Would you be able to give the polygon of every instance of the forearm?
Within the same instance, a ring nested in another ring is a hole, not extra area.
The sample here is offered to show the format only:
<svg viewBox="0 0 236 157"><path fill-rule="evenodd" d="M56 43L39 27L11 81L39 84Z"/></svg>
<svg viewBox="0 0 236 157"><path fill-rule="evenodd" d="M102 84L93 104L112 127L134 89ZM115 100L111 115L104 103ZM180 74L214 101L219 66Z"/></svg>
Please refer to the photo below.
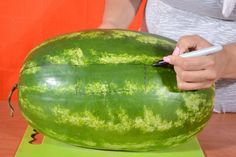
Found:
<svg viewBox="0 0 236 157"><path fill-rule="evenodd" d="M100 28L128 28L128 27L132 20L135 16L137 10L139 6L141 0L105 0L105 6L103 18L102 23L100 26Z"/></svg>
<svg viewBox="0 0 236 157"><path fill-rule="evenodd" d="M226 53L227 59L228 61L222 76L221 78L224 79L236 79L236 41L235 43L229 44L224 46L224 52Z"/></svg>

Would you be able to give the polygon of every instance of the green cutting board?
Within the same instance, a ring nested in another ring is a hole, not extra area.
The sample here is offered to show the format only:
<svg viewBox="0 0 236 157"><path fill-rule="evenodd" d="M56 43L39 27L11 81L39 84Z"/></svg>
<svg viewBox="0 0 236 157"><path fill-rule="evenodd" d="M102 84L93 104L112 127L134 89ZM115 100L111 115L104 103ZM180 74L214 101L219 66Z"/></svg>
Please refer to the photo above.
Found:
<svg viewBox="0 0 236 157"><path fill-rule="evenodd" d="M193 138L186 143L183 144L173 148L161 151L141 152L134 152L114 151L109 151L89 149L74 146L59 142L52 139L48 137L44 137L42 144L31 144L28 142L32 140L31 135L34 133L32 128L28 126L25 133L20 145L19 146L15 156L18 157L204 157L204 154L198 142L196 137Z"/></svg>

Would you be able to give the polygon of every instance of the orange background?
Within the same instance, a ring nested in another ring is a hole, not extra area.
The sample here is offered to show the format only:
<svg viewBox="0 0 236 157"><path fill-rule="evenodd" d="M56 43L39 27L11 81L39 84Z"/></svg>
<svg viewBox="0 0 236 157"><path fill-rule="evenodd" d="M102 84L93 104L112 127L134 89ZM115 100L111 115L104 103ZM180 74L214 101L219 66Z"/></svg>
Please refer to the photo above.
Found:
<svg viewBox="0 0 236 157"><path fill-rule="evenodd" d="M20 68L26 56L31 49L48 38L52 37L56 35L88 29L96 28L101 22L104 6L104 0L11 0L1 1L0 6L0 34L1 38L0 47L0 100L6 100L9 92L13 84L17 82ZM130 27L130 29L137 30L141 24L144 7L146 0L143 0L136 17Z"/></svg>

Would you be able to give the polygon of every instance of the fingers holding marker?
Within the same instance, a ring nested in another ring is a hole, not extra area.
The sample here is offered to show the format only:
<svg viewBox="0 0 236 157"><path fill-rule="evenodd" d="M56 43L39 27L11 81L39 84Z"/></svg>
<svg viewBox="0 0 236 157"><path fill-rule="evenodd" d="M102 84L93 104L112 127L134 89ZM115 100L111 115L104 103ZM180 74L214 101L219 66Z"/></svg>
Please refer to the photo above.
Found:
<svg viewBox="0 0 236 157"><path fill-rule="evenodd" d="M214 66L215 64L215 63L212 57L208 56L195 57L189 58L185 58L178 56L171 55L163 58L164 61L175 66L177 66L184 70L189 71L202 70L207 69Z"/></svg>
<svg viewBox="0 0 236 157"><path fill-rule="evenodd" d="M200 54L195 56L193 52L193 56L189 55L185 55L182 53L186 52L193 51L206 48L212 46L208 41L196 35L191 35L189 36L185 36L181 37L177 43L176 47L173 52L172 55L164 57L163 60L168 63L173 65L176 73L177 82L178 88L182 89L183 90L191 90L202 89L210 87L214 82L217 78L217 72L215 66L215 57L214 55L208 56L201 56L201 54L204 54L209 51L202 51L198 53ZM219 47L214 47L215 49L218 48ZM214 49L209 49L213 51Z"/></svg>
<svg viewBox="0 0 236 157"><path fill-rule="evenodd" d="M173 65L176 73L178 88L184 90L191 90L202 89L210 87L217 78L217 74L215 70L214 69L215 64L213 58L208 56L195 57L189 58L184 58L179 56L175 56L171 55L173 56L168 56L164 58L165 61Z"/></svg>
<svg viewBox="0 0 236 157"><path fill-rule="evenodd" d="M177 85L179 89L184 90L192 90L205 89L211 87L214 82L212 81L197 82L191 83L193 82L188 82L182 81L177 75L176 77L177 81Z"/></svg>
<svg viewBox="0 0 236 157"><path fill-rule="evenodd" d="M198 82L211 81L215 81L217 78L217 74L214 70L208 69L196 71L185 71L178 67L174 67L176 74L182 81L189 82L193 82L191 83Z"/></svg>

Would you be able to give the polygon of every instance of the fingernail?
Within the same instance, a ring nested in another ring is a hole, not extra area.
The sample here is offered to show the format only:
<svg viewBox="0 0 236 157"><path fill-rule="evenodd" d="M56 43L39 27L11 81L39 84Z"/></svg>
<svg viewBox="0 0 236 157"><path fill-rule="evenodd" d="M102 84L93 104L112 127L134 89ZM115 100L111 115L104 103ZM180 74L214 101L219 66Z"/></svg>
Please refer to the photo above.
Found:
<svg viewBox="0 0 236 157"><path fill-rule="evenodd" d="M179 47L176 47L173 52L172 55L178 56L180 53L180 51Z"/></svg>
<svg viewBox="0 0 236 157"><path fill-rule="evenodd" d="M170 63L170 59L167 55L167 57L163 57L163 60L168 63Z"/></svg>

